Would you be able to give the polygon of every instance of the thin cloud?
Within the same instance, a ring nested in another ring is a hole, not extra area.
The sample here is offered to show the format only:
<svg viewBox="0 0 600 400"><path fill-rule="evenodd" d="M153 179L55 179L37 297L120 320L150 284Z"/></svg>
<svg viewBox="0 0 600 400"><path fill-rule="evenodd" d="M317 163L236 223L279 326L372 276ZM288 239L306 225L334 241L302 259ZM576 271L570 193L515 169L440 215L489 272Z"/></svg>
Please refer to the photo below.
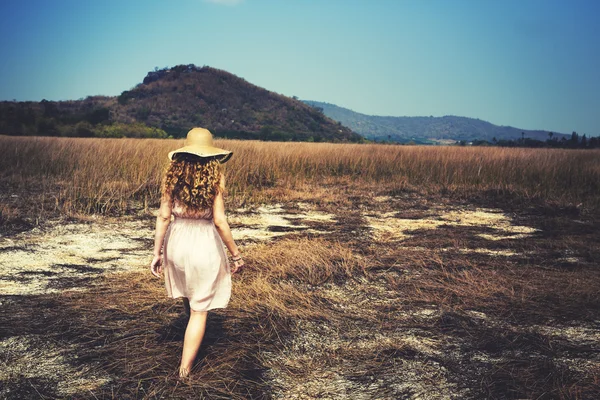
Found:
<svg viewBox="0 0 600 400"><path fill-rule="evenodd" d="M230 6L234 6L243 2L245 0L205 0L205 2L207 2L222 5Z"/></svg>

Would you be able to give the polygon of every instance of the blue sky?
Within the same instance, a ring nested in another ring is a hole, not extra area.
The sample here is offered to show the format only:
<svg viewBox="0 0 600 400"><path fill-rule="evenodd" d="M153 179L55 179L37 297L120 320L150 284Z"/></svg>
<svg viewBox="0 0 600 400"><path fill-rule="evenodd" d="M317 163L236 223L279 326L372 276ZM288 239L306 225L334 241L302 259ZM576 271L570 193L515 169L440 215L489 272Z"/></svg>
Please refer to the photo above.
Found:
<svg viewBox="0 0 600 400"><path fill-rule="evenodd" d="M495 124L568 133L573 131L600 136L600 1L590 0L463 0L92 0L1 0L0 5L0 100L68 100L99 94L116 95L140 83L149 70L180 64L207 65L228 71L268 90L299 98L329 102L367 114L402 116L457 115L483 119Z"/></svg>

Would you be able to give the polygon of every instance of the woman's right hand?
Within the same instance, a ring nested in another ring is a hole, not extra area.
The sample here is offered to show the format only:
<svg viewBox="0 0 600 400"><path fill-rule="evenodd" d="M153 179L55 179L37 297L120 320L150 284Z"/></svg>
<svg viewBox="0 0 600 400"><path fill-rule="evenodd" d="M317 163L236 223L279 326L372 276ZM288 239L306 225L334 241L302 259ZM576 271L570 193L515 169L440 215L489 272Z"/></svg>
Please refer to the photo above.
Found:
<svg viewBox="0 0 600 400"><path fill-rule="evenodd" d="M159 278L160 278L160 274L162 271L162 260L161 256L154 256L154 257L150 265L150 270L153 275Z"/></svg>

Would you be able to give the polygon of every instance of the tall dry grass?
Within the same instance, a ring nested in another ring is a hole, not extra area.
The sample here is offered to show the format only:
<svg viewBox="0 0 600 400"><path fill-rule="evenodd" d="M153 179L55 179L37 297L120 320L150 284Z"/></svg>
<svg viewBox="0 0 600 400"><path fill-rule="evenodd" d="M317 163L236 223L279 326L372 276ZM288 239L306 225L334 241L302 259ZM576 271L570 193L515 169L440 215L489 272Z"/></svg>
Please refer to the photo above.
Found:
<svg viewBox="0 0 600 400"><path fill-rule="evenodd" d="M471 147L443 147L315 143L287 143L229 140L217 140L215 145L233 150L235 156L226 165L230 201L238 204L271 200L274 192L285 200L286 191L299 187L343 184L348 187L394 193L407 188L435 192L450 192L466 195L483 192L510 194L528 199L537 198L560 204L582 205L592 211L600 208L600 150L530 149ZM0 143L4 157L0 158L0 184L6 196L26 196L32 200L29 210L41 215L45 212L120 214L142 207L154 206L158 203L161 177L167 162L167 152L183 145L183 140L52 138L8 137L0 135ZM2 214L5 218L14 212L3 200Z"/></svg>

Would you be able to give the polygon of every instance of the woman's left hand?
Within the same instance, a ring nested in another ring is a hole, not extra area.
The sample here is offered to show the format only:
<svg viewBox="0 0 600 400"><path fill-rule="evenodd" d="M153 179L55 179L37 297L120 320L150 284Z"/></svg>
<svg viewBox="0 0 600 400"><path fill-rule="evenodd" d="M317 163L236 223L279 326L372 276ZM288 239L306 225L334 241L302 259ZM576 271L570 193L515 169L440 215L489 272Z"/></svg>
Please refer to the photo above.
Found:
<svg viewBox="0 0 600 400"><path fill-rule="evenodd" d="M154 256L154 257L150 265L150 270L153 275L159 278L160 278L160 274L162 271L162 260L161 256Z"/></svg>
<svg viewBox="0 0 600 400"><path fill-rule="evenodd" d="M231 269L231 273L234 274L241 270L241 268L245 266L244 260L240 258L239 260L235 261L233 261L233 266Z"/></svg>

